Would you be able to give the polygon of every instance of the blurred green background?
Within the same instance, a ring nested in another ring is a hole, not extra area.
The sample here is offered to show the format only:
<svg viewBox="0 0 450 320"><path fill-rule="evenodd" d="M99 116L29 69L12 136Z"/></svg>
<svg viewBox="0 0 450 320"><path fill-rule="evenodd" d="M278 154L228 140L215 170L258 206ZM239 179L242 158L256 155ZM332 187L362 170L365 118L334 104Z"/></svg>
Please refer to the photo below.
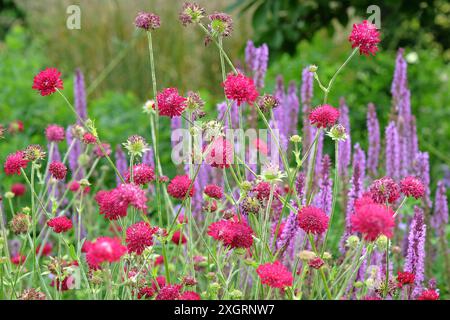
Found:
<svg viewBox="0 0 450 320"><path fill-rule="evenodd" d="M143 33L136 30L133 24L136 13L141 10L153 11L161 16L162 26L154 35L158 87L177 86L181 91L198 90L207 102L206 110L214 110L215 104L223 99L218 51L212 46L204 47L202 33L195 27L184 28L177 20L183 1L151 0L87 0L81 1L39 0L2 0L0 8L0 122L6 127L12 120L24 121L25 133L8 136L0 144L0 162L11 151L31 143L44 143L43 132L48 123L56 123L66 126L74 122L73 116L57 95L43 98L31 89L33 75L49 65L62 70L66 95L72 98L74 69L78 67L84 72L88 91L88 110L90 117L95 119L103 138L114 146L134 133L149 137L148 118L142 114L141 107L150 96L150 80L147 42ZM381 8L381 52L374 57L359 57L353 60L335 85L330 98L330 103L337 104L339 97L344 96L350 108L353 141L366 145L367 135L365 121L367 103L372 102L377 105L383 131L391 108L390 90L397 47L404 46L408 65L409 84L412 94L412 110L417 117L420 148L430 153L433 184L445 174L443 164L450 165L450 139L449 52L450 4L446 1L397 1L387 4L370 1L296 1L219 0L215 1L197 1L209 11L227 11L234 18L234 31L224 44L232 59L241 65L244 60L244 50L247 40L252 39L256 44L267 43L270 48L270 58L265 90L271 93L277 75L282 74L286 81L295 80L300 87L301 69L310 64L318 65L321 78L328 79L351 51L347 39L352 24L369 16L366 10L369 5L376 4ZM67 7L73 3L81 7L81 30L70 30L66 27ZM169 129L162 133L164 161L170 159ZM165 119L163 126L171 126Z"/></svg>

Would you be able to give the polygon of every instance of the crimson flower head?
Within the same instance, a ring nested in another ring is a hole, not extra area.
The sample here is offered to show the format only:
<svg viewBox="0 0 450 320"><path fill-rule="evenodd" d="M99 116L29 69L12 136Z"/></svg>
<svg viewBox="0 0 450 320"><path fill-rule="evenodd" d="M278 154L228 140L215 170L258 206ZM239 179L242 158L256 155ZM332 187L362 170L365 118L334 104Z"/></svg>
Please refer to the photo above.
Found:
<svg viewBox="0 0 450 320"><path fill-rule="evenodd" d="M156 227L152 227L146 222L142 221L132 225L127 228L126 235L126 239L127 247L129 252L135 252L137 255L141 255L145 248L149 246L153 245L153 235L157 232L158 228Z"/></svg>
<svg viewBox="0 0 450 320"><path fill-rule="evenodd" d="M406 196L410 197L414 197L415 199L419 199L425 195L425 187L421 181L417 178L410 176L409 176L400 181L400 189L402 193Z"/></svg>
<svg viewBox="0 0 450 320"><path fill-rule="evenodd" d="M369 189L373 201L380 204L385 204L386 202L393 203L399 199L400 195L400 190L398 184L389 177L384 177L374 181Z"/></svg>
<svg viewBox="0 0 450 320"><path fill-rule="evenodd" d="M311 123L311 124L315 125L319 128L322 127L324 128L332 126L336 123L339 118L340 113L339 110L327 104L325 104L320 106L313 109L309 115L309 119Z"/></svg>
<svg viewBox="0 0 450 320"><path fill-rule="evenodd" d="M233 248L249 248L253 243L253 231L249 225L244 221L239 221L236 216L232 219L228 220L221 220L211 224L208 228L208 234L215 239L222 242L226 246Z"/></svg>
<svg viewBox="0 0 450 320"><path fill-rule="evenodd" d="M354 24L352 31L348 39L351 43L353 48L359 47L360 54L368 55L372 54L373 56L378 50L378 46L377 46L380 41L380 35L375 25L371 23L366 20L359 24Z"/></svg>
<svg viewBox="0 0 450 320"><path fill-rule="evenodd" d="M162 92L158 93L157 98L157 106L160 116L166 116L171 118L175 117L179 117L183 113L187 106L187 99L179 95L177 88L165 88Z"/></svg>
<svg viewBox="0 0 450 320"><path fill-rule="evenodd" d="M312 268L316 269L320 269L324 264L324 261L319 257L317 257L308 261L308 265Z"/></svg>
<svg viewBox="0 0 450 320"><path fill-rule="evenodd" d="M11 186L11 192L17 197L19 197L25 194L26 190L26 186L24 184L20 183L16 183Z"/></svg>
<svg viewBox="0 0 450 320"><path fill-rule="evenodd" d="M286 287L292 286L293 282L293 277L291 272L278 260L273 263L266 263L259 266L256 271L261 280L261 284L266 284L273 288L283 289Z"/></svg>
<svg viewBox="0 0 450 320"><path fill-rule="evenodd" d="M153 168L151 166L141 163L143 164L138 164L133 166L133 183L140 185L144 185L154 180L155 176ZM125 178L128 183L130 182L130 172L127 172Z"/></svg>
<svg viewBox="0 0 450 320"><path fill-rule="evenodd" d="M252 190L256 195L259 201L268 200L270 197L271 186L269 182L262 181L252 188Z"/></svg>
<svg viewBox="0 0 450 320"><path fill-rule="evenodd" d="M193 291L186 291L182 293L179 299L180 300L201 300L201 298L199 294Z"/></svg>
<svg viewBox="0 0 450 320"><path fill-rule="evenodd" d="M204 189L204 193L211 198L213 198L219 200L223 197L223 192L222 188L216 185L212 184L211 185L207 185Z"/></svg>
<svg viewBox="0 0 450 320"><path fill-rule="evenodd" d="M173 243L178 245L187 243L187 239L184 234L182 234L180 230L177 230L173 235L171 240Z"/></svg>
<svg viewBox="0 0 450 320"><path fill-rule="evenodd" d="M44 70L39 72L34 78L32 89L40 91L41 96L51 95L53 93L58 89L63 89L63 83L60 77L61 73L55 68L47 68Z"/></svg>
<svg viewBox="0 0 450 320"><path fill-rule="evenodd" d="M151 287L146 286L141 288L140 287L137 297L139 299L149 299L155 294L155 290Z"/></svg>
<svg viewBox="0 0 450 320"><path fill-rule="evenodd" d="M217 137L212 143L212 144L206 147L207 153L205 158L205 162L213 167L224 169L222 168L228 168L231 164L233 162L234 154L233 148L230 142L228 142L224 137Z"/></svg>
<svg viewBox="0 0 450 320"><path fill-rule="evenodd" d="M189 175L184 175L182 176L178 176L174 177L168 185L167 188L168 193L173 197L181 200L185 198L188 191L190 189L188 197L192 197L193 196L195 192L194 185L193 186L191 179L187 176Z"/></svg>
<svg viewBox="0 0 450 320"><path fill-rule="evenodd" d="M64 128L55 124L53 124L46 127L45 133L46 137L49 142L60 142L64 140L65 138L65 132Z"/></svg>
<svg viewBox="0 0 450 320"><path fill-rule="evenodd" d="M134 22L136 27L147 31L154 30L160 27L160 17L155 14L148 12L139 12L136 17Z"/></svg>
<svg viewBox="0 0 450 320"><path fill-rule="evenodd" d="M67 168L62 162L56 161L54 162L52 162L49 166L49 171L54 178L58 180L64 180L66 176L67 172Z"/></svg>
<svg viewBox="0 0 450 320"><path fill-rule="evenodd" d="M328 226L329 218L323 210L319 208L312 206L306 206L299 210L297 217L298 223L301 229L302 229L307 233L318 234L322 234L327 230Z"/></svg>
<svg viewBox="0 0 450 320"><path fill-rule="evenodd" d="M227 77L223 84L225 94L228 99L236 101L237 105L240 106L243 102L247 102L250 106L257 100L258 94L253 79L250 78L240 73L236 74L230 73Z"/></svg>
<svg viewBox="0 0 450 320"><path fill-rule="evenodd" d="M393 235L393 229L395 225L394 212L386 206L379 204L369 204L361 206L355 208L355 213L351 217L351 224L354 231L362 233L365 239L369 241L375 241L380 235L384 235L390 239Z"/></svg>
<svg viewBox="0 0 450 320"><path fill-rule="evenodd" d="M83 143L88 144L95 144L97 142L97 138L92 134L88 132L84 133L84 134L82 139Z"/></svg>
<svg viewBox="0 0 450 320"><path fill-rule="evenodd" d="M160 288L160 289L155 299L156 300L177 300L179 299L181 295L180 291L181 287L181 285L172 285L168 284Z"/></svg>
<svg viewBox="0 0 450 320"><path fill-rule="evenodd" d="M52 228L55 233L60 233L65 232L71 229L72 229L72 221L65 216L60 216L51 219L47 221L47 225L51 228Z"/></svg>
<svg viewBox="0 0 450 320"><path fill-rule="evenodd" d="M407 272L403 272L399 271L397 275L397 279L398 285L400 288L404 286L402 285L413 285L415 280L415 276L413 273Z"/></svg>
<svg viewBox="0 0 450 320"><path fill-rule="evenodd" d="M25 169L27 167L28 161L29 160L25 159L25 155L23 151L18 151L13 154L8 155L4 164L4 170L6 174L7 175L11 175L15 174L20 175L21 171L21 169Z"/></svg>
<svg viewBox="0 0 450 320"><path fill-rule="evenodd" d="M114 262L119 261L122 256L127 252L127 248L121 244L120 239L116 238L102 237L98 237L95 241L91 243L86 254L86 260L88 264L91 269L98 269L100 265L105 262L109 262L110 263Z"/></svg>
<svg viewBox="0 0 450 320"><path fill-rule="evenodd" d="M422 291L421 295L416 299L418 300L438 300L439 298L439 294L436 290L430 289Z"/></svg>

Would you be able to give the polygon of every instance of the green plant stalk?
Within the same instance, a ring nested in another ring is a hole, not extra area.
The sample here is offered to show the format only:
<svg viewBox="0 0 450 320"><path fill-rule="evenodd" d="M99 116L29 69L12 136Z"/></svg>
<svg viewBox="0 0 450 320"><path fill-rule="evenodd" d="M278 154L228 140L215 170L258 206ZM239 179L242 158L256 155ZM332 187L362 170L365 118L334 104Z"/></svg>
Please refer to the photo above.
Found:
<svg viewBox="0 0 450 320"><path fill-rule="evenodd" d="M320 271L321 278L327 295L327 298L330 300L334 299L333 298L330 291L325 274L324 275L323 267L321 267L319 271ZM313 250L316 255L319 256L313 237L311 233L308 233L308 239Z"/></svg>
<svg viewBox="0 0 450 320"><path fill-rule="evenodd" d="M321 253L321 257L323 257L324 252L325 252L330 229L331 229L333 219L335 210L338 193L339 187L339 179L338 175L339 169L339 163L338 159L339 149L339 142L337 139L335 142L335 170L334 181L332 199L332 205L329 222L329 225L326 231L322 247Z"/></svg>

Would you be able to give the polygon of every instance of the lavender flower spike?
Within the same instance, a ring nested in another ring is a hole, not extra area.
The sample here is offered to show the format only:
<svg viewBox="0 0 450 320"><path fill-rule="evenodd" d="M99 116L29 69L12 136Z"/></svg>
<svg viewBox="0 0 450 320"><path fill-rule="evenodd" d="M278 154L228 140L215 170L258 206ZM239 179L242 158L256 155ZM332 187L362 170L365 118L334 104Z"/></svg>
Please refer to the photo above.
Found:
<svg viewBox="0 0 450 320"><path fill-rule="evenodd" d="M405 271L415 274L415 281L413 293L413 297L416 297L422 290L422 284L424 280L425 266L425 249L426 227L424 220L424 214L423 210L416 206L414 209L414 217L412 221L410 226L410 230L408 238L408 246L407 255L405 261Z"/></svg>
<svg viewBox="0 0 450 320"><path fill-rule="evenodd" d="M394 122L390 122L386 129L385 137L386 141L386 152L385 150L386 158L386 175L397 181L400 179L400 152L399 137L397 129Z"/></svg>
<svg viewBox="0 0 450 320"><path fill-rule="evenodd" d="M430 198L430 177L429 160L429 156L427 152L418 152L413 162L413 175L420 177L425 187L425 195L424 199L426 204L430 209L432 204Z"/></svg>
<svg viewBox="0 0 450 320"><path fill-rule="evenodd" d="M449 216L448 203L446 193L446 188L444 182L442 180L437 183L437 188L435 198L434 212L431 221L431 225L435 230L436 234L440 237L443 237L445 240L446 232L446 227L449 221Z"/></svg>
<svg viewBox="0 0 450 320"><path fill-rule="evenodd" d="M348 137L343 141L338 142L339 146L338 150L339 168L339 176L343 178L347 182L348 168L349 164L350 166L351 158L351 146L350 127L349 112L348 107L345 102L344 98L340 98L340 116L339 123L345 127Z"/></svg>
<svg viewBox="0 0 450 320"><path fill-rule="evenodd" d="M128 171L128 167L126 157L120 145L117 145L115 153L116 166L121 175L124 176ZM120 185L122 182L119 176L117 175L116 174L116 179L117 185Z"/></svg>
<svg viewBox="0 0 450 320"><path fill-rule="evenodd" d="M87 120L87 108L86 95L85 88L84 77L80 69L76 69L75 76L74 86L74 90L75 108L78 115L83 121ZM77 117L77 123L81 125L81 121Z"/></svg>
<svg viewBox="0 0 450 320"><path fill-rule="evenodd" d="M312 131L312 127L308 118L308 116L311 110L312 99L313 95L313 74L310 72L309 67L303 68L302 74L301 97L302 108L303 118L303 137L304 145L308 146L312 143L313 135Z"/></svg>
<svg viewBox="0 0 450 320"><path fill-rule="evenodd" d="M368 153L367 166L369 172L374 178L378 172L378 166L380 150L381 149L380 144L380 131L379 122L377 117L375 105L373 103L369 103L368 107L367 118L368 139L369 141Z"/></svg>

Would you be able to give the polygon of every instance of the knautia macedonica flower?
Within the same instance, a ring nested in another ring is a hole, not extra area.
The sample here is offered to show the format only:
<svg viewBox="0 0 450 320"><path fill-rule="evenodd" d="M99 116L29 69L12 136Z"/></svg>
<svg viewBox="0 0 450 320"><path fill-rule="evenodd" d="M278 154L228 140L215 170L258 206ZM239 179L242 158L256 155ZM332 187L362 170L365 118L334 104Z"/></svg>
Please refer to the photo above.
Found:
<svg viewBox="0 0 450 320"><path fill-rule="evenodd" d="M416 199L422 198L425 194L425 188L423 184L418 178L410 176L408 176L401 180L400 185L400 189L403 194L408 197L413 197Z"/></svg>
<svg viewBox="0 0 450 320"><path fill-rule="evenodd" d="M273 95L269 94L265 94L262 96L258 97L257 102L260 108L263 113L267 113L279 106L279 100Z"/></svg>
<svg viewBox="0 0 450 320"><path fill-rule="evenodd" d="M24 184L20 183L16 183L11 186L11 191L14 195L15 197L19 197L24 195L26 192L26 186Z"/></svg>
<svg viewBox="0 0 450 320"><path fill-rule="evenodd" d="M46 68L45 70L41 71L34 77L32 89L34 89L40 92L41 96L51 95L53 93L58 89L63 89L63 83L61 79L61 73L55 68Z"/></svg>
<svg viewBox="0 0 450 320"><path fill-rule="evenodd" d="M370 187L370 193L373 200L377 203L382 204L389 203L393 203L399 199L400 195L400 189L397 183L388 177L385 177L374 181Z"/></svg>
<svg viewBox="0 0 450 320"><path fill-rule="evenodd" d="M157 97L158 111L160 116L166 116L171 118L181 116L185 109L186 109L187 105L186 101L187 99L179 95L177 88L167 88L162 91L158 93Z"/></svg>
<svg viewBox="0 0 450 320"><path fill-rule="evenodd" d="M365 19L362 23L353 25L353 28L348 40L352 43L352 48L358 47L360 54L368 55L372 54L373 56L378 50L378 46L377 46L380 41L380 35L375 25L371 23L366 20Z"/></svg>
<svg viewBox="0 0 450 320"><path fill-rule="evenodd" d="M13 217L9 224L10 227L12 232L17 235L22 234L26 234L28 231L31 224L31 221L30 216L23 213L18 213L13 216Z"/></svg>
<svg viewBox="0 0 450 320"><path fill-rule="evenodd" d="M425 253L426 227L424 219L424 214L423 210L416 206L414 209L414 217L410 225L409 232L407 253L404 266L404 270L415 275L415 280L413 293L413 297L418 296L422 290L422 286L425 275Z"/></svg>
<svg viewBox="0 0 450 320"><path fill-rule="evenodd" d="M208 185L204 188L204 192L208 197L213 198L219 200L223 197L223 189L220 187L216 185L210 184L212 185Z"/></svg>
<svg viewBox="0 0 450 320"><path fill-rule="evenodd" d="M64 140L65 140L65 129L62 127L55 124L53 124L46 127L45 133L46 137L49 142L60 142Z"/></svg>
<svg viewBox="0 0 450 320"><path fill-rule="evenodd" d="M201 298L199 294L193 291L186 291L182 293L179 299L180 300L201 300Z"/></svg>
<svg viewBox="0 0 450 320"><path fill-rule="evenodd" d="M29 161L33 162L45 159L46 153L42 147L42 146L34 144L35 145L31 145L27 146L23 152L24 158Z"/></svg>
<svg viewBox="0 0 450 320"><path fill-rule="evenodd" d="M293 277L291 272L278 260L273 263L266 263L259 266L256 271L260 279L262 284L265 284L273 288L285 289L287 287L292 286L293 282Z"/></svg>
<svg viewBox="0 0 450 320"><path fill-rule="evenodd" d="M179 15L179 18L184 27L192 23L199 23L204 16L206 11L196 3L192 2L185 2L183 5L182 10Z"/></svg>
<svg viewBox="0 0 450 320"><path fill-rule="evenodd" d="M111 148L110 144L106 143L102 143L101 146L97 145L96 146L94 150L95 155L100 158L103 157L109 156L111 153Z"/></svg>
<svg viewBox="0 0 450 320"><path fill-rule="evenodd" d="M311 124L315 125L319 128L322 127L324 128L329 127L335 124L338 119L340 114L338 110L330 105L326 104L324 104L312 110L310 114L309 115L309 119L311 123Z"/></svg>
<svg viewBox="0 0 450 320"><path fill-rule="evenodd" d="M308 266L314 269L319 269L326 263L319 257L317 257L308 261Z"/></svg>
<svg viewBox="0 0 450 320"><path fill-rule="evenodd" d="M123 145L128 152L130 156L137 157L142 157L143 153L148 152L146 151L150 150L147 143L144 138L138 135L131 135Z"/></svg>
<svg viewBox="0 0 450 320"><path fill-rule="evenodd" d="M299 210L297 216L298 223L300 228L304 230L307 233L317 234L321 234L325 232L328 228L329 218L323 210L312 206L306 206Z"/></svg>
<svg viewBox="0 0 450 320"><path fill-rule="evenodd" d="M208 16L210 23L208 26L210 32L213 37L217 37L219 36L226 37L230 35L233 29L233 22L231 16L228 15L224 13L220 13L216 12Z"/></svg>
<svg viewBox="0 0 450 320"><path fill-rule="evenodd" d="M8 155L5 161L4 166L4 170L6 174L7 175L11 175L15 174L20 175L21 173L21 169L25 169L26 168L28 164L28 160L24 157L24 152L22 151L18 151L16 152Z"/></svg>
<svg viewBox="0 0 450 320"><path fill-rule="evenodd" d="M346 129L343 125L339 124L335 124L327 133L327 134L332 140L339 141L345 141L348 137L347 132L346 134Z"/></svg>
<svg viewBox="0 0 450 320"><path fill-rule="evenodd" d="M97 142L97 138L92 134L87 132L85 133L84 134L82 139L83 143L88 144L95 144Z"/></svg>
<svg viewBox="0 0 450 320"><path fill-rule="evenodd" d="M415 276L413 273L407 272L403 272L399 271L397 275L397 281L398 285L400 288L404 286L405 285L413 285L415 280Z"/></svg>
<svg viewBox="0 0 450 320"><path fill-rule="evenodd" d="M181 176L177 176L173 178L167 187L167 190L169 194L173 197L177 199L183 200L186 196L189 190L189 197L192 197L194 195L195 191L194 185L193 185L191 180L188 175L183 175Z"/></svg>
<svg viewBox="0 0 450 320"><path fill-rule="evenodd" d="M248 248L252 246L253 242L253 231L249 225L244 221L239 221L237 217L235 217L229 220L222 220L212 223L208 228L208 235L221 242L225 245L233 249L236 248Z"/></svg>
<svg viewBox="0 0 450 320"><path fill-rule="evenodd" d="M56 161L54 162L52 162L49 166L49 171L54 178L58 180L64 180L66 176L67 172L67 168L62 162Z"/></svg>
<svg viewBox="0 0 450 320"><path fill-rule="evenodd" d="M123 246L118 238L102 237L98 237L95 241L91 243L87 251L86 256L86 260L88 264L91 269L98 269L102 263L111 263L119 261L122 256L126 253L127 247Z"/></svg>
<svg viewBox="0 0 450 320"><path fill-rule="evenodd" d="M205 162L211 166L222 169L227 168L233 163L234 158L234 154L233 147L229 141L222 137L218 137L209 145L205 147L206 152L205 158Z"/></svg>
<svg viewBox="0 0 450 320"><path fill-rule="evenodd" d="M136 17L134 23L136 27L148 31L154 30L160 27L160 17L155 14L148 12L139 12Z"/></svg>
<svg viewBox="0 0 450 320"><path fill-rule="evenodd" d="M46 300L47 298L45 294L34 288L28 288L30 289L25 289L22 293L19 298L19 300Z"/></svg>
<svg viewBox="0 0 450 320"><path fill-rule="evenodd" d="M200 93L189 91L187 94L186 102L187 110L191 112L193 120L197 119L198 118L202 118L205 114L203 111L203 107L205 103L201 98L199 94Z"/></svg>
<svg viewBox="0 0 450 320"><path fill-rule="evenodd" d="M71 220L69 219L65 216L60 216L51 219L47 221L47 225L51 228L52 228L55 233L59 233L66 232L71 229L73 225Z"/></svg>
<svg viewBox="0 0 450 320"><path fill-rule="evenodd" d="M133 173L133 183L140 185L144 185L147 184L155 179L155 174L153 168L148 165L140 163L142 164L133 165L132 175ZM129 171L125 176L125 178L127 182L131 182L131 176Z"/></svg>
<svg viewBox="0 0 450 320"><path fill-rule="evenodd" d="M180 285L174 285L168 284L160 288L160 289L155 299L156 300L179 300L181 296L180 290L182 286Z"/></svg>
<svg viewBox="0 0 450 320"><path fill-rule="evenodd" d="M236 74L230 73L227 77L223 84L225 94L228 99L236 101L238 107L245 102L252 106L258 97L258 93L252 78L247 77L241 73Z"/></svg>
<svg viewBox="0 0 450 320"><path fill-rule="evenodd" d="M390 208L380 204L369 204L356 207L355 212L350 218L353 232L360 232L367 241L375 241L380 235L384 235L390 239L393 235L393 230L395 223L393 215L394 213Z"/></svg>
<svg viewBox="0 0 450 320"><path fill-rule="evenodd" d="M153 245L153 235L157 232L158 228L156 227L151 227L149 223L142 221L132 225L127 228L126 235L126 241L128 252L133 252L137 254L137 255L141 255L144 250L148 247Z"/></svg>
<svg viewBox="0 0 450 320"><path fill-rule="evenodd" d="M271 163L267 163L262 169L262 171L260 176L261 180L265 182L272 183L281 182L286 176L287 178L287 174L279 169L279 166Z"/></svg>
<svg viewBox="0 0 450 320"><path fill-rule="evenodd" d="M171 239L172 242L177 245L182 245L187 243L187 239L185 235L180 232L182 231L178 230L173 234L173 235Z"/></svg>
<svg viewBox="0 0 450 320"><path fill-rule="evenodd" d="M432 289L427 289L429 290L423 290L420 295L417 299L418 300L438 300L439 298L439 294L436 290Z"/></svg>

